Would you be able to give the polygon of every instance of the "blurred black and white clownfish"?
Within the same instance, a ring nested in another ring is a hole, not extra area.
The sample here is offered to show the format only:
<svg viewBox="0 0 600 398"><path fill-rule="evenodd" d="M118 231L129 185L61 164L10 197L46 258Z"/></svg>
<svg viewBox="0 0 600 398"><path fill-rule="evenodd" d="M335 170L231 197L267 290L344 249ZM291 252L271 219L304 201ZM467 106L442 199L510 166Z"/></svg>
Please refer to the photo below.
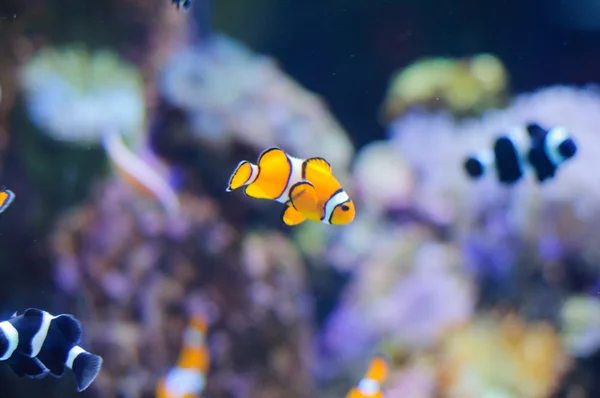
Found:
<svg viewBox="0 0 600 398"><path fill-rule="evenodd" d="M189 10L189 9L191 6L191 0L172 0L172 3L177 5L177 9L181 9L182 8L185 10Z"/></svg>
<svg viewBox="0 0 600 398"><path fill-rule="evenodd" d="M244 186L246 195L255 198L274 200L286 205L282 213L282 219L284 223L291 226L299 224L307 220L329 224L339 225L351 223L355 216L355 208L353 202L337 180L333 177L331 166L325 159L318 157L303 159L293 157L276 147L271 147L262 152L258 158L257 166L245 160L239 163L230 178L226 191L231 191Z"/></svg>
<svg viewBox="0 0 600 398"><path fill-rule="evenodd" d="M373 357L364 376L358 384L358 385L350 390L346 396L346 398L383 398L384 396L382 389L383 383L387 380L389 373L389 363L387 358L381 354L373 356Z"/></svg>
<svg viewBox="0 0 600 398"><path fill-rule="evenodd" d="M15 198L15 194L11 191L3 187L1 188L0 189L0 213L4 212L13 201Z"/></svg>
<svg viewBox="0 0 600 398"><path fill-rule="evenodd" d="M6 361L17 376L35 379L43 378L49 375L59 378L63 376L65 368L72 369L77 385L77 391L83 391L94 381L100 370L103 361L100 356L89 353L78 345L82 331L79 323L73 316L65 314L54 316L45 311L37 309L29 309L20 314L16 312L9 320L0 322L0 361Z"/></svg>
<svg viewBox="0 0 600 398"><path fill-rule="evenodd" d="M526 126L532 142L528 155L528 162L533 168L539 182L542 182L550 178L554 177L559 166L570 158L574 157L577 151L577 146L564 127L555 127L549 130L543 128L537 124L532 124Z"/></svg>
<svg viewBox="0 0 600 398"><path fill-rule="evenodd" d="M533 169L539 182L543 181L554 176L557 169L563 162L575 155L577 148L575 142L569 136L564 128L558 127L546 130L533 122L525 126L512 128L508 134L499 136L495 139L493 149L481 152L468 158L464 163L464 167L468 175L473 179L477 179L489 172L495 171L498 181L505 184L513 184L520 180L529 169Z"/></svg>
<svg viewBox="0 0 600 398"><path fill-rule="evenodd" d="M516 182L522 178L525 172L523 164L530 146L528 137L520 127L514 127L508 134L496 137L492 150L484 150L477 154L470 157L465 161L464 166L467 173L472 179L477 179L489 172L495 172L498 179L501 183L512 184Z"/></svg>

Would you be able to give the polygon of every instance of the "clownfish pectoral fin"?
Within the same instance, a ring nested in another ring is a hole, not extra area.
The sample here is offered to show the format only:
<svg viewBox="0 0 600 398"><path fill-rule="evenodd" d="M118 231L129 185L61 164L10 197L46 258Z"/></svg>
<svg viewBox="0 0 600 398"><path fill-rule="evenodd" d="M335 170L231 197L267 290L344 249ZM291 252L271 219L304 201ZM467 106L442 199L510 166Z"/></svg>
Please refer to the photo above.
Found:
<svg viewBox="0 0 600 398"><path fill-rule="evenodd" d="M374 380L381 385L387 379L389 372L389 362L387 358L382 354L378 354L372 357L368 370L365 375L366 379Z"/></svg>
<svg viewBox="0 0 600 398"><path fill-rule="evenodd" d="M228 192L232 191L241 187L249 184L253 182L256 177L258 171L256 166L247 161L241 161L237 166L230 178L226 190Z"/></svg>
<svg viewBox="0 0 600 398"><path fill-rule="evenodd" d="M284 208L281 216L282 220L286 225L290 226L294 226L299 224L305 221L306 217L300 212L290 203Z"/></svg>
<svg viewBox="0 0 600 398"><path fill-rule="evenodd" d="M262 152L258 159L258 170L257 175L254 181L246 187L245 192L248 196L261 199L277 199L285 192L292 172L292 164L290 159L284 151L276 147L271 147Z"/></svg>
<svg viewBox="0 0 600 398"><path fill-rule="evenodd" d="M291 187L289 193L290 201L293 208L308 218L308 215L312 215L316 217L322 213L318 208L318 201L316 192L314 187L309 181L300 181Z"/></svg>
<svg viewBox="0 0 600 398"><path fill-rule="evenodd" d="M331 166L324 158L318 157L314 157L305 160L303 164L303 179L306 179L306 170L309 168L313 168L319 170L324 173L328 174L332 174L332 170Z"/></svg>
<svg viewBox="0 0 600 398"><path fill-rule="evenodd" d="M15 199L15 195L12 191L5 189L3 189L0 193L0 213L4 211L13 201Z"/></svg>
<svg viewBox="0 0 600 398"><path fill-rule="evenodd" d="M19 377L25 377L33 379L40 379L45 377L50 371L36 358L30 358L22 354L17 353L13 358L10 364L12 371Z"/></svg>

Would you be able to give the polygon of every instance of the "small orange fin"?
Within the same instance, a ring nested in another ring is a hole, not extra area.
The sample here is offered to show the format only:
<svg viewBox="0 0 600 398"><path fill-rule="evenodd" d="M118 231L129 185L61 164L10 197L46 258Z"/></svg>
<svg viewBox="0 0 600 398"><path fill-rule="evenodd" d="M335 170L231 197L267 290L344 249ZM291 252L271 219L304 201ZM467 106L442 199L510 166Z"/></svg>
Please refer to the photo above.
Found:
<svg viewBox="0 0 600 398"><path fill-rule="evenodd" d="M318 201L316 192L314 187L309 181L301 181L291 187L289 193L290 201L293 207L294 208L305 216L310 215L318 216L321 213L318 208Z"/></svg>
<svg viewBox="0 0 600 398"><path fill-rule="evenodd" d="M315 157L307 159L303 162L302 169L302 178L307 179L306 175L308 169L318 170L319 171L326 174L332 174L332 169L330 164L324 158L318 157Z"/></svg>
<svg viewBox="0 0 600 398"><path fill-rule="evenodd" d="M245 191L247 195L255 198L266 199L275 199L281 196L285 191L287 187L292 170L292 166L291 161L284 151L276 147L270 147L261 153L258 159L258 165L259 171L255 181L246 187Z"/></svg>
<svg viewBox="0 0 600 398"><path fill-rule="evenodd" d="M368 369L364 377L370 379L377 381L381 385L387 379L389 372L390 365L388 359L382 354L377 354L372 358Z"/></svg>
<svg viewBox="0 0 600 398"><path fill-rule="evenodd" d="M241 161L237 166L230 178L226 190L228 192L239 188L251 182L253 171L251 163L247 161Z"/></svg>
<svg viewBox="0 0 600 398"><path fill-rule="evenodd" d="M300 212L289 202L283 211L281 216L284 223L289 226L294 226L299 224L305 221L306 217Z"/></svg>
<svg viewBox="0 0 600 398"><path fill-rule="evenodd" d="M4 211L12 202L15 198L15 194L11 191L6 189L2 189L0 192L0 213Z"/></svg>

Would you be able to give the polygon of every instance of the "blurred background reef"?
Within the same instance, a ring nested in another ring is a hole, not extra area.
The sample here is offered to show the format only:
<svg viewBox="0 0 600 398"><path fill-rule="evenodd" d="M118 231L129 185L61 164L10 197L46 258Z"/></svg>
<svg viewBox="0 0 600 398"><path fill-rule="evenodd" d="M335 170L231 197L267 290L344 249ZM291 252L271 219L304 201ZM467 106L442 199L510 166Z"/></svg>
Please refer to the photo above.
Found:
<svg viewBox="0 0 600 398"><path fill-rule="evenodd" d="M600 92L595 85L600 77L600 8L593 0L536 2L509 0L493 5L472 0L275 1L192 0L190 12L179 11L169 0L4 0L0 5L0 183L17 193L15 202L0 217L0 314L3 320L15 311L37 306L53 313L72 313L83 323L85 348L104 357L103 371L88 390L77 395L72 378L31 380L17 378L8 367L0 366L1 398L46 397L155 398L157 381L177 362L183 329L195 313L207 318L211 358L204 396L265 398L342 397L359 380L372 353L382 351L391 358L392 372L385 388L388 397L425 398L591 398L600 396L600 180ZM261 150L276 144L297 158L324 156L357 205L357 217L350 225L339 227L307 222L290 229L280 221L281 205L224 192L229 175L240 160L255 161ZM492 179L474 183L463 174L463 158L489 145L496 134L530 121L569 129L581 151L552 181L541 186L530 178L509 190Z"/></svg>

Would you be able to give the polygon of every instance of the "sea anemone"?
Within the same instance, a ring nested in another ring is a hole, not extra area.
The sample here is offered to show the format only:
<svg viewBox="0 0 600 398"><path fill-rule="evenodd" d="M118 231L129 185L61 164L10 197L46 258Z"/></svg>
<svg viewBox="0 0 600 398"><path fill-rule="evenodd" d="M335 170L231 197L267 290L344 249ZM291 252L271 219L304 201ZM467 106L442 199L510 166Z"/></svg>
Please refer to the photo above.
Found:
<svg viewBox="0 0 600 398"><path fill-rule="evenodd" d="M26 96L26 103L31 119L37 127L55 139L85 146L94 145L100 143L100 136L108 130L114 129L127 137L138 134L143 126L145 114L144 91L142 79L135 67L122 60L111 51L101 51L90 53L80 46L71 46L60 49L45 48L36 53L21 70L20 82Z"/></svg>
<svg viewBox="0 0 600 398"><path fill-rule="evenodd" d="M472 57L463 59L435 58L428 58L417 61L396 73L392 79L382 109L382 115L386 123L400 116L410 108L416 105L426 106L433 109L448 109L459 115L477 114L503 103L508 82L508 74L502 62L496 57L490 54L479 54Z"/></svg>
<svg viewBox="0 0 600 398"><path fill-rule="evenodd" d="M545 324L528 324L513 315L501 320L482 317L477 319L470 324L459 328L447 335L438 354L438 378L439 386L445 397L452 398L510 397L517 398L541 398L548 397L558 385L562 376L569 366L569 358L564 352L559 337L551 327Z"/></svg>

